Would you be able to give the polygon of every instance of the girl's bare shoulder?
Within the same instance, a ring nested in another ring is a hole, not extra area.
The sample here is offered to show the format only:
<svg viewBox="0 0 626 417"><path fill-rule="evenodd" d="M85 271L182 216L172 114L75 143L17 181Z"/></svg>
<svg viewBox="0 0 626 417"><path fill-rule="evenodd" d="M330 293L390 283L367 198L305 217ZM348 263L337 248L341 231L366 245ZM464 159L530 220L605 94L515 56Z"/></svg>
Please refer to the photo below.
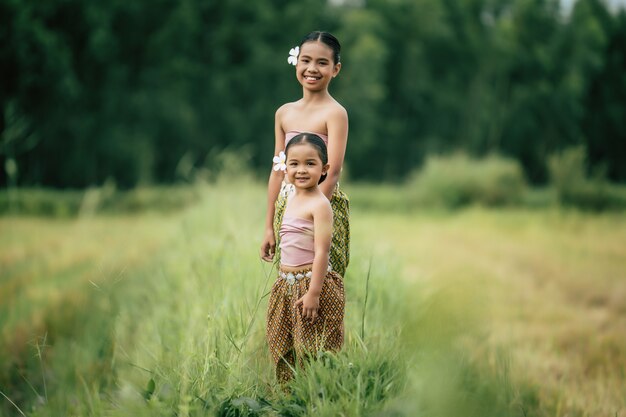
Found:
<svg viewBox="0 0 626 417"><path fill-rule="evenodd" d="M276 114L279 115L283 115L288 113L297 109L299 105L299 101L294 101L296 102L288 102L282 105L276 110Z"/></svg>
<svg viewBox="0 0 626 417"><path fill-rule="evenodd" d="M347 118L347 111L343 105L336 100L333 97L329 103L329 111L334 114L341 116L346 116Z"/></svg>
<svg viewBox="0 0 626 417"><path fill-rule="evenodd" d="M327 107L326 118L327 122L334 123L346 123L347 125L348 119L348 114L346 109L340 103L333 99L334 100L330 101Z"/></svg>
<svg viewBox="0 0 626 417"><path fill-rule="evenodd" d="M312 205L312 210L314 214L320 214L325 215L329 214L332 215L332 209L330 201L326 197L326 196L321 193L318 197L316 197Z"/></svg>

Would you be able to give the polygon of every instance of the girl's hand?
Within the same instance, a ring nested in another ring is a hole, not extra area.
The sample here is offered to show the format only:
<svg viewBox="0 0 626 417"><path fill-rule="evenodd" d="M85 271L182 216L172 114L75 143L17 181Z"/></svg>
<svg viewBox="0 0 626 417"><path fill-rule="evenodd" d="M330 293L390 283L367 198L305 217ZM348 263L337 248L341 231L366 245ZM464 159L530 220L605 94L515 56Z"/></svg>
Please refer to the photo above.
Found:
<svg viewBox="0 0 626 417"><path fill-rule="evenodd" d="M302 307L302 313L304 318L310 319L314 322L318 318L319 302L319 295L312 295L309 290L305 295L296 301L294 308Z"/></svg>
<svg viewBox="0 0 626 417"><path fill-rule="evenodd" d="M275 252L276 243L273 230L268 230L266 233L260 249L260 255L263 260L267 262L272 262Z"/></svg>

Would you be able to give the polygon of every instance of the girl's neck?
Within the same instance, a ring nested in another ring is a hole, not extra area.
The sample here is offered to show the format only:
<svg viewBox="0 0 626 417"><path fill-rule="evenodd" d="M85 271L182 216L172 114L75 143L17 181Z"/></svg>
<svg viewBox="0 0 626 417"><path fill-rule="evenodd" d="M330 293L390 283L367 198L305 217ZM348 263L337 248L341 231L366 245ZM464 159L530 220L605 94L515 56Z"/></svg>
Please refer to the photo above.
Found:
<svg viewBox="0 0 626 417"><path fill-rule="evenodd" d="M318 186L314 186L316 187L308 188L301 188L295 187L295 191L294 196L303 197L307 197L312 196L321 192Z"/></svg>
<svg viewBox="0 0 626 417"><path fill-rule="evenodd" d="M303 88L303 96L302 100L306 103L312 103L321 102L331 98L331 96L327 89L320 91L311 91Z"/></svg>

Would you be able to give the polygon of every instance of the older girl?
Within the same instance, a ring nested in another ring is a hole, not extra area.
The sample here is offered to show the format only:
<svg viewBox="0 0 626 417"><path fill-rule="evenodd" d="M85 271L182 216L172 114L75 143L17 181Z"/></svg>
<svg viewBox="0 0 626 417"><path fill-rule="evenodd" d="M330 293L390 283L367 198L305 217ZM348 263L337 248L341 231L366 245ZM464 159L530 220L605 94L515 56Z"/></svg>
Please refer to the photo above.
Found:
<svg viewBox="0 0 626 417"><path fill-rule="evenodd" d="M291 51L290 62L295 63L296 77L303 90L303 95L300 100L282 105L275 113L275 156L281 152L293 137L303 132L314 133L324 141L328 150L329 169L327 178L320 186L321 191L331 203L334 219L330 252L330 262L333 270L344 277L350 259L349 250L350 233L349 224L349 201L347 195L339 189L338 183L346 150L348 131L348 117L345 108L331 96L328 89L331 80L339 74L341 67L339 42L331 33L315 31L305 36L300 45ZM273 170L270 175L268 186L267 212L264 238L261 247L261 257L273 256L280 237L277 229L281 222L285 210L286 198L293 190L293 186L280 170Z"/></svg>

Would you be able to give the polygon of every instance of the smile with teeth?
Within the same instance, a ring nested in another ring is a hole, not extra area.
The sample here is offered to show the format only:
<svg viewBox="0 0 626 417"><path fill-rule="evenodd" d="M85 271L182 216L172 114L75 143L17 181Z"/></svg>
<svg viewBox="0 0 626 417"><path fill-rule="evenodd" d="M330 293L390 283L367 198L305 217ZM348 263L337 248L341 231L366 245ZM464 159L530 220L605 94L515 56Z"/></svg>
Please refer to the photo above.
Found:
<svg viewBox="0 0 626 417"><path fill-rule="evenodd" d="M321 77L312 76L308 75L309 76L305 75L304 77L306 80L313 81L319 80Z"/></svg>

